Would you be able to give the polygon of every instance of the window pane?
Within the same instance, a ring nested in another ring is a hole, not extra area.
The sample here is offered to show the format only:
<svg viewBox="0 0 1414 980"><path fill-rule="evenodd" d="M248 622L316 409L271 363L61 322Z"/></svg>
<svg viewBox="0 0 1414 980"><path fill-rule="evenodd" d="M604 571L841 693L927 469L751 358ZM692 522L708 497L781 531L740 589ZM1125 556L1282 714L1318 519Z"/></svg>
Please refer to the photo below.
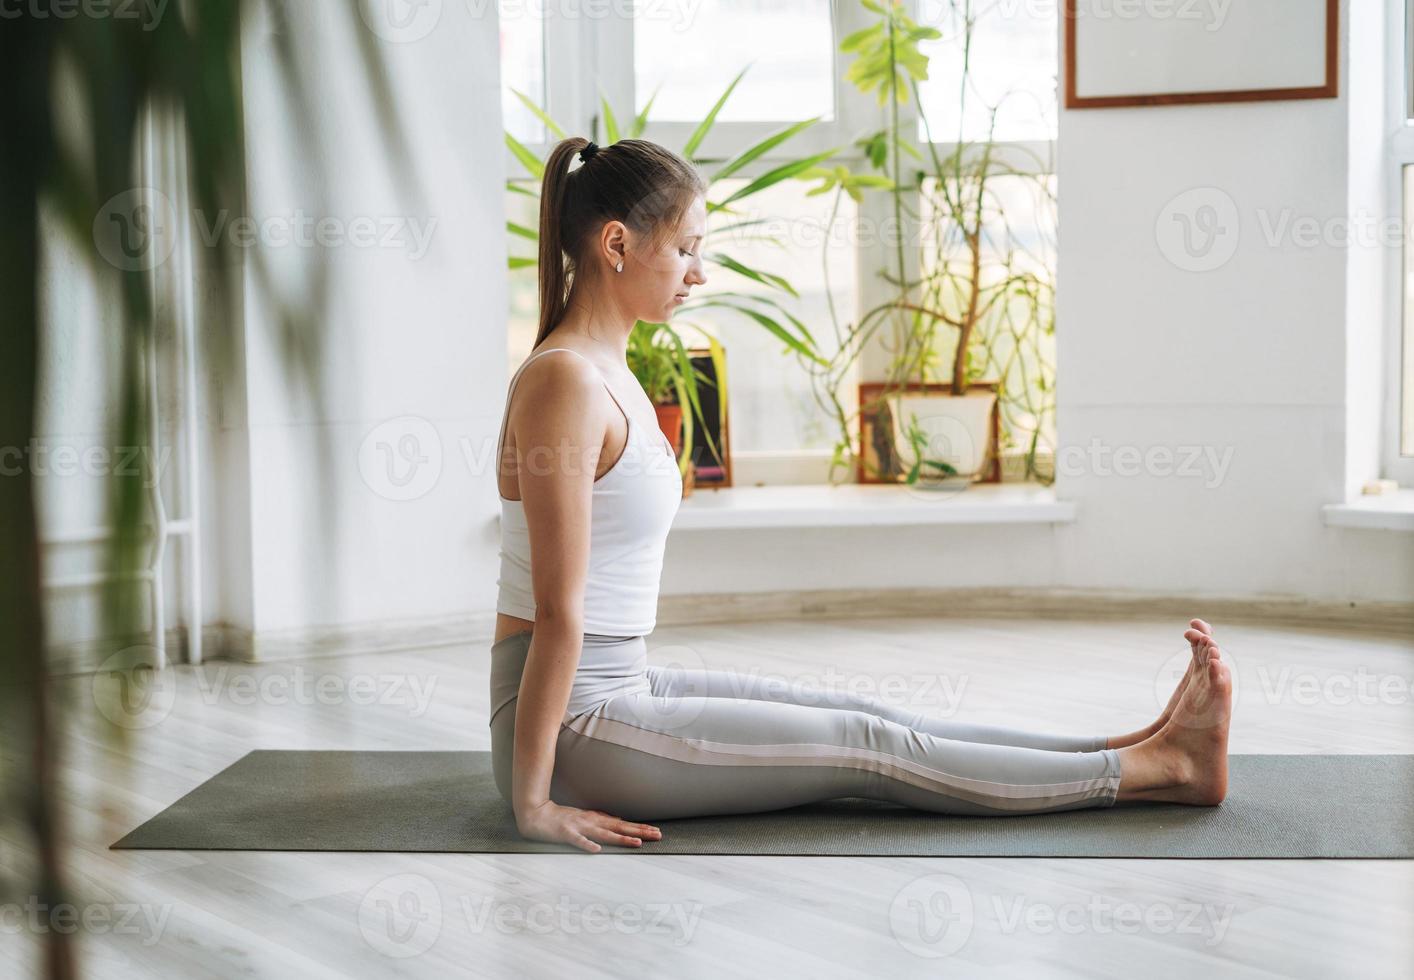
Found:
<svg viewBox="0 0 1414 980"><path fill-rule="evenodd" d="M508 377L531 352L538 327L539 307L537 270L534 265L524 268L510 270L508 284L509 298ZM539 215L539 198L507 190L506 195L507 220L531 229L538 229ZM536 243L517 235L508 235L510 256L534 259L538 256ZM538 192L538 183L520 180L517 184L533 192Z"/></svg>
<svg viewBox="0 0 1414 980"><path fill-rule="evenodd" d="M1404 52L1406 109L1406 116L1409 120L1414 121L1414 0L1406 0L1405 9L1404 38L1405 43Z"/></svg>
<svg viewBox="0 0 1414 980"><path fill-rule="evenodd" d="M726 291L771 296L804 323L829 358L838 348L829 310L824 266L828 264L829 286L842 331L854 319L856 303L856 208L848 195L843 196L833 225L829 224L834 193L807 198L808 183L785 181L731 205L737 214L713 213L708 224L711 231L757 219L764 224L709 235L705 251L725 254L750 268L784 277L800 293L800 300L712 263L706 264L707 284L692 291L695 298ZM699 324L721 340L727 355L730 440L734 451L830 450L841 436L838 426L816 402L808 375L785 345L749 318L729 310L707 308L700 311L683 310L674 317L673 325ZM720 200L749 182L732 178L713 183L711 199ZM854 411L854 392L844 391L845 410ZM752 236L776 238L781 244L750 240Z"/></svg>
<svg viewBox="0 0 1414 980"><path fill-rule="evenodd" d="M1401 397L1402 401L1400 454L1404 456L1414 456L1414 253L1406 239L1404 251L1403 344L1403 368L1401 384ZM1414 220L1414 166L1405 166L1403 170L1405 227L1409 228Z"/></svg>
<svg viewBox="0 0 1414 980"><path fill-rule="evenodd" d="M940 30L942 38L920 43L920 51L929 57L929 79L919 85L922 108L935 142L974 141L987 138L992 107L997 109L994 141L1053 140L1057 134L1058 23L1055 4L994 3L970 4L974 20L969 56L969 86L961 90L962 60L965 21L960 0L923 0L918 20ZM920 139L927 139L921 119L918 134Z"/></svg>
<svg viewBox="0 0 1414 980"><path fill-rule="evenodd" d="M1012 281L1005 300L999 299L973 329L970 380L1002 380L1002 449L1005 454L1026 453L1035 437L1038 469L1050 472L1055 445L1055 376L1054 297L1057 241L1054 176L1007 175L988 177L982 204L981 266L979 278L982 305L1007 281ZM971 290L971 255L948 200L966 215L969 227L975 225L976 192L968 188L944 198L934 177L924 182L922 212L924 301L950 317L959 318L967 305ZM943 372L949 374L957 343L957 331L948 329L938 351Z"/></svg>
<svg viewBox="0 0 1414 980"><path fill-rule="evenodd" d="M500 56L502 84L502 103L505 128L518 140L528 143L540 143L546 139L545 125L513 94L512 89L522 92L538 106L545 108L544 38L543 5L519 3L512 0L499 0Z"/></svg>
<svg viewBox="0 0 1414 980"><path fill-rule="evenodd" d="M738 72L753 62L716 119L720 121L778 121L803 119L818 115L834 119L833 40L829 0L703 0L698 6L639 4L634 19L635 111L639 113L660 84L650 115L650 120L701 122Z"/></svg>

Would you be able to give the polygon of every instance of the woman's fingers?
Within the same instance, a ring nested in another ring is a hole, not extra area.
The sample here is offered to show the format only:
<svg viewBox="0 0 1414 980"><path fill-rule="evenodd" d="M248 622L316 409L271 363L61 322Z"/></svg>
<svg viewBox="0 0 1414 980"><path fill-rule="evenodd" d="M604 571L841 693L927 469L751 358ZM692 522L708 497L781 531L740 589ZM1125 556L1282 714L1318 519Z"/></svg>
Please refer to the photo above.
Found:
<svg viewBox="0 0 1414 980"><path fill-rule="evenodd" d="M625 821L599 810L584 810L580 811L589 819L581 821L579 829L570 829L570 842L584 850L594 852L602 850L600 842L629 847L641 847L644 838L661 839L661 831L654 826Z"/></svg>

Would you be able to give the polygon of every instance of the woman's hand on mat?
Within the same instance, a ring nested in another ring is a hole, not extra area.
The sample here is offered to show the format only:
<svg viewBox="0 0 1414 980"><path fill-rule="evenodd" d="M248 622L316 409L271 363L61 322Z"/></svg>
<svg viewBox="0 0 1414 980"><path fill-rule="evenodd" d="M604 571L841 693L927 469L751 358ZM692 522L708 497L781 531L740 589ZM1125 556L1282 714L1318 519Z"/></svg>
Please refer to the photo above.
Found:
<svg viewBox="0 0 1414 980"><path fill-rule="evenodd" d="M626 821L599 810L586 810L559 805L547 800L516 820L518 829L525 838L558 843L568 843L590 852L602 850L601 842L631 847L640 847L644 839L653 840L661 839L661 830L650 825Z"/></svg>

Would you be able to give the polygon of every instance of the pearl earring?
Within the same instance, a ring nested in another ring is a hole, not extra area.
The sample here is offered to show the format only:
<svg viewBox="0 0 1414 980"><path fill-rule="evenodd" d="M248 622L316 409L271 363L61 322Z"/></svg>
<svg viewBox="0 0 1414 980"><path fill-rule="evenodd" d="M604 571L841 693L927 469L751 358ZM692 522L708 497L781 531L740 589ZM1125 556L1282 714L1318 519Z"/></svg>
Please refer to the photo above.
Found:
<svg viewBox="0 0 1414 980"><path fill-rule="evenodd" d="M616 272L623 272L623 264L621 260L616 267Z"/></svg>

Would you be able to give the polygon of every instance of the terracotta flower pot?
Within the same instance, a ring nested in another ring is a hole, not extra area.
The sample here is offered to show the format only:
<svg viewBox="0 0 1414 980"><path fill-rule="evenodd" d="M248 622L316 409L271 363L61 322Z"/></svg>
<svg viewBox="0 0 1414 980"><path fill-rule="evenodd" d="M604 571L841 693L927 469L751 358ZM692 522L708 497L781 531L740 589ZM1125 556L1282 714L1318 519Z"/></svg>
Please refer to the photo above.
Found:
<svg viewBox="0 0 1414 980"><path fill-rule="evenodd" d="M655 409L659 426L671 444L675 457L681 454L681 437L683 410L679 404L656 404ZM694 469L690 462L683 477L683 499L691 494L694 482Z"/></svg>

